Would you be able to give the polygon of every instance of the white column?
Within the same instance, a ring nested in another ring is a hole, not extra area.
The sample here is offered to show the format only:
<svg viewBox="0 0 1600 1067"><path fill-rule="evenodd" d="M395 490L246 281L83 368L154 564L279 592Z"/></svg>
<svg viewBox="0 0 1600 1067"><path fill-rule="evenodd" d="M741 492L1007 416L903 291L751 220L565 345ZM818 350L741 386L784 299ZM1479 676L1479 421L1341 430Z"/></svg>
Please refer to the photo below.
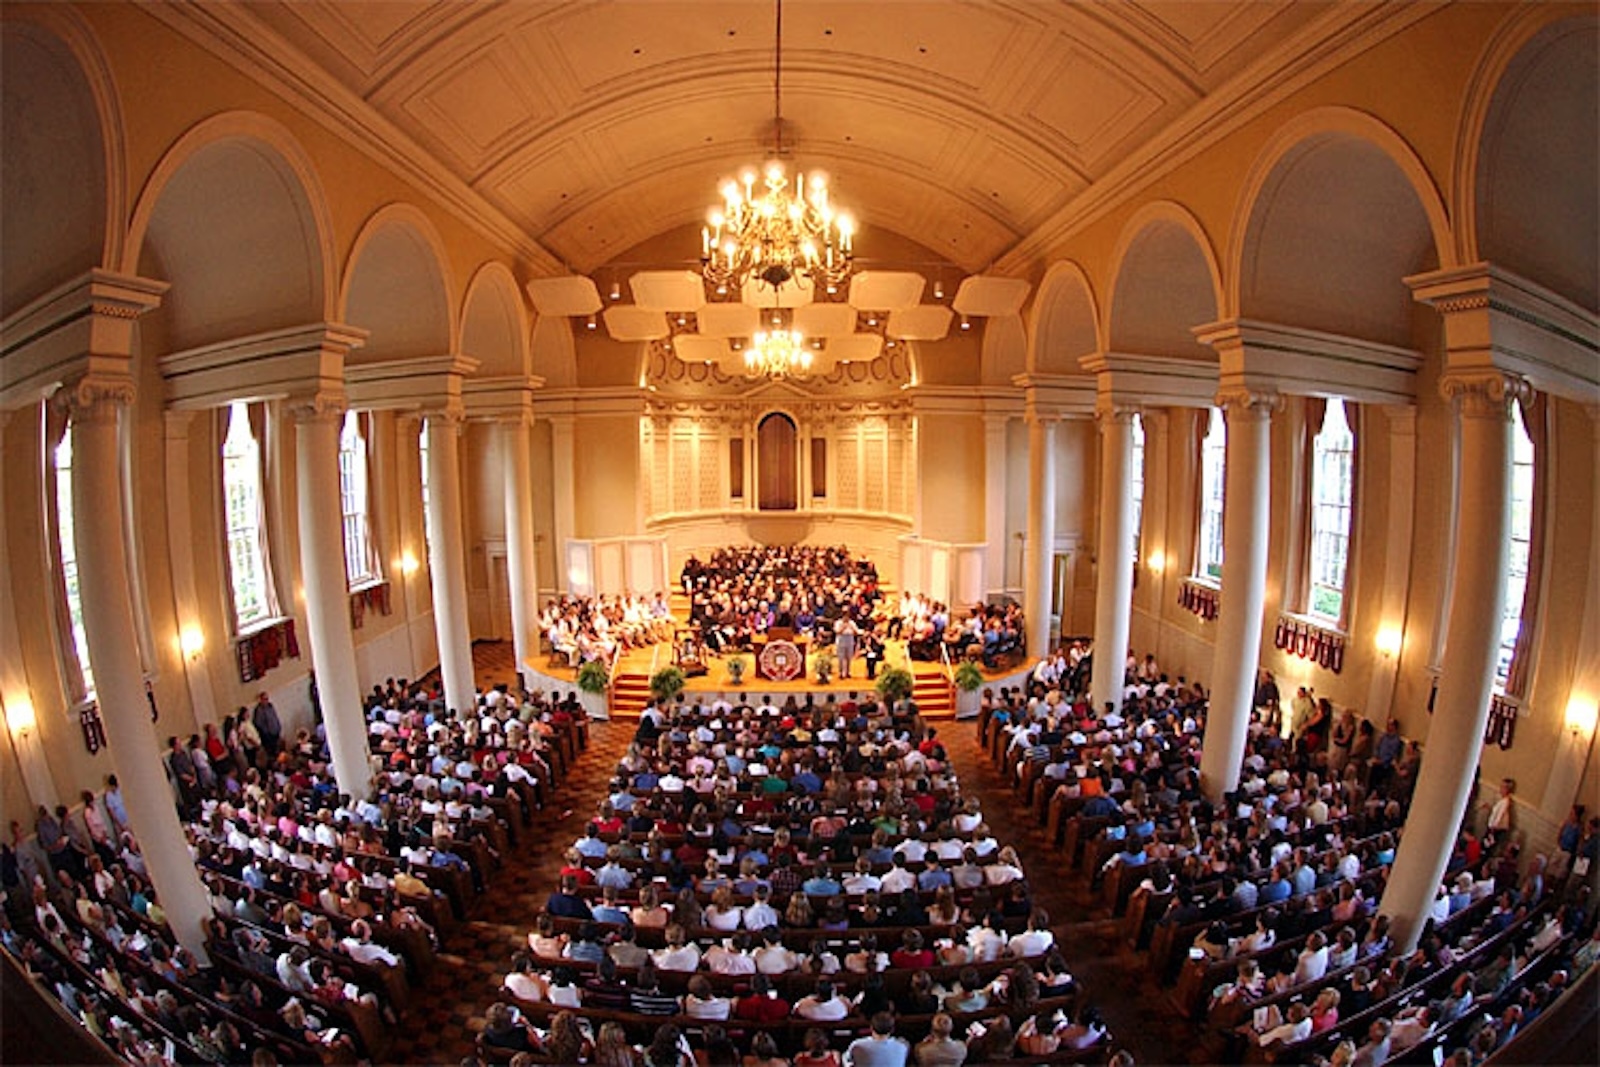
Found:
<svg viewBox="0 0 1600 1067"><path fill-rule="evenodd" d="M987 594L1002 594L1009 586L1007 563L1009 553L1006 517L1007 461L1007 432L1009 417L1003 414L984 414L985 444L985 522Z"/></svg>
<svg viewBox="0 0 1600 1067"><path fill-rule="evenodd" d="M118 422L134 391L126 379L84 379L57 396L71 406L73 518L83 616L101 717L133 831L146 858L150 876L177 940L203 961L207 960L202 921L211 914L208 899L188 850L160 755L162 750L147 701L136 633L124 531Z"/></svg>
<svg viewBox="0 0 1600 1067"><path fill-rule="evenodd" d="M475 706L475 684L469 623L459 466L459 439L462 422L460 414L446 411L426 412L428 440L428 507L426 517L435 624L446 705L465 714Z"/></svg>
<svg viewBox="0 0 1600 1067"><path fill-rule="evenodd" d="M1104 404L1097 409L1100 437L1100 480L1098 558L1091 705L1097 711L1109 703L1120 708L1124 679L1125 652L1129 644L1134 556L1133 505L1131 486L1132 430L1133 410Z"/></svg>
<svg viewBox="0 0 1600 1067"><path fill-rule="evenodd" d="M1459 427L1461 480L1455 519L1454 586L1469 594L1454 597L1447 622L1447 655L1405 831L1379 910L1391 918L1394 941L1404 953L1414 948L1447 865L1475 777L1492 691L1504 602L1510 525L1511 405L1526 386L1520 379L1489 370L1446 374L1440 388L1454 408Z"/></svg>
<svg viewBox="0 0 1600 1067"><path fill-rule="evenodd" d="M527 663L536 656L539 648L537 571L535 549L530 427L526 419L520 416L500 424L503 457L507 566L515 652L519 674Z"/></svg>
<svg viewBox="0 0 1600 1067"><path fill-rule="evenodd" d="M574 415L555 415L550 417L552 429L552 488L556 589L564 592L570 589L568 573L568 542L575 534L575 486ZM670 499L671 482L669 477L668 490Z"/></svg>
<svg viewBox="0 0 1600 1067"><path fill-rule="evenodd" d="M285 410L295 425L296 492L300 556L307 623L320 704L334 771L340 790L354 797L369 796L372 772L350 618L350 605L344 551L338 448L345 407L343 396L317 397L291 401Z"/></svg>
<svg viewBox="0 0 1600 1067"><path fill-rule="evenodd" d="M1391 713L1394 693L1403 655L1407 654L1404 643L1410 574L1417 466L1416 433L1416 409L1414 405L1395 405L1380 408L1388 430L1389 461L1387 475L1388 495L1381 605L1379 619L1380 632L1386 629L1401 639L1399 649L1381 648L1374 659L1365 715L1381 730Z"/></svg>
<svg viewBox="0 0 1600 1067"><path fill-rule="evenodd" d="M1226 462L1222 594L1213 672L1213 682L1201 763L1202 790L1214 801L1237 786L1251 713L1259 655L1267 573L1271 415L1282 403L1276 395L1239 391L1218 396L1226 411Z"/></svg>
<svg viewBox="0 0 1600 1067"><path fill-rule="evenodd" d="M1053 646L1051 620L1051 596L1055 530L1055 420L1040 416L1029 416L1029 479L1024 610L1028 653L1032 658L1047 655Z"/></svg>

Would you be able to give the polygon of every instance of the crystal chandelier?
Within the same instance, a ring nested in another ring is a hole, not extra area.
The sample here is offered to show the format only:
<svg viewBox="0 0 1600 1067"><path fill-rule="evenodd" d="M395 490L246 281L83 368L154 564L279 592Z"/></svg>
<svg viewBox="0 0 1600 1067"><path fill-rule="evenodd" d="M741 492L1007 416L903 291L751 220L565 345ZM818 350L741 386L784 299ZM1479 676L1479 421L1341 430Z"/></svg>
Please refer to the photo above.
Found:
<svg viewBox="0 0 1600 1067"><path fill-rule="evenodd" d="M819 171L796 173L792 190L782 156L781 76L782 0L777 0L774 89L774 155L760 173L748 167L737 180L726 180L721 187L722 205L711 209L702 236L702 274L720 295L754 278L776 290L800 277L820 286L837 286L852 269L854 224L848 216L836 212L829 200L827 177Z"/></svg>
<svg viewBox="0 0 1600 1067"><path fill-rule="evenodd" d="M751 346L746 349L744 357L747 375L781 378L806 374L810 369L813 357L800 331L785 328L778 328L768 331L757 331L753 336Z"/></svg>

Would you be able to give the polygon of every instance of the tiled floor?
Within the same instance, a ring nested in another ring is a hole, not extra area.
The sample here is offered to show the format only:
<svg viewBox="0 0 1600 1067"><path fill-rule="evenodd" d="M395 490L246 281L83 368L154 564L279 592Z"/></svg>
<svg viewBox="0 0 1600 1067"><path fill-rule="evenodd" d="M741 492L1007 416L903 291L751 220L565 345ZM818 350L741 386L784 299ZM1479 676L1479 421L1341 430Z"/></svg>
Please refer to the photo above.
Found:
<svg viewBox="0 0 1600 1067"><path fill-rule="evenodd" d="M471 1054L484 1009L492 1002L513 950L521 943L554 884L564 847L580 835L586 817L604 795L610 772L632 736L631 723L594 723L589 747L493 881L489 893L477 903L470 920L455 932L400 1025L391 1058L399 1063L456 1063ZM1067 959L1108 1022L1119 1044L1131 1050L1140 1064L1189 1063L1195 1039L1191 1026L1167 1007L1164 993L1147 978L1142 958L1120 944L1116 927L1097 900L1090 898L1081 876L1051 877L1061 858L1030 819L1010 818L1018 801L978 746L974 724L943 723L940 732L967 790L979 796L998 838L1014 844L1029 873L1036 901L1050 912ZM480 684L510 679L513 667L509 645L481 644L474 650Z"/></svg>

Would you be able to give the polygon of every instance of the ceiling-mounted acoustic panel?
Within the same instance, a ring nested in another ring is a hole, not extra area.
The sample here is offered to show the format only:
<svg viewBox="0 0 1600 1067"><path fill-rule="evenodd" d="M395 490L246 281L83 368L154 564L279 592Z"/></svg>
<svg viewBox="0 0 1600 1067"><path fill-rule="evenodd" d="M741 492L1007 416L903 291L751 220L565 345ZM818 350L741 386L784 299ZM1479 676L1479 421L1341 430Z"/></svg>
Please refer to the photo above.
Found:
<svg viewBox="0 0 1600 1067"><path fill-rule="evenodd" d="M849 336L829 338L826 349L829 357L838 362L867 362L877 357L881 351L882 338L875 334L854 334Z"/></svg>
<svg viewBox="0 0 1600 1067"><path fill-rule="evenodd" d="M591 279L585 276L573 275L534 279L527 283L526 289L534 303L536 311L542 316L569 317L586 316L598 312L602 306L600 294Z"/></svg>
<svg viewBox="0 0 1600 1067"><path fill-rule="evenodd" d="M1027 297L1031 285L1024 279L974 275L963 280L953 301L955 311L971 316L986 317L1000 317L1018 313Z"/></svg>
<svg viewBox="0 0 1600 1067"><path fill-rule="evenodd" d="M719 363L730 353L730 347L725 340L698 336L683 333L672 340L673 349L682 361L694 363Z"/></svg>
<svg viewBox="0 0 1600 1067"><path fill-rule="evenodd" d="M916 341L935 341L943 339L948 333L952 315L949 309L941 305L918 305L917 307L890 312L886 328L889 336L897 339Z"/></svg>
<svg viewBox="0 0 1600 1067"><path fill-rule="evenodd" d="M812 303L814 296L813 283L803 278L795 278L775 290L769 285L756 278L751 278L742 286L741 297L743 302L757 308L796 308Z"/></svg>
<svg viewBox="0 0 1600 1067"><path fill-rule="evenodd" d="M603 317L607 329L613 339L623 342L635 342L656 340L668 337L671 332L665 312L654 311L630 305L618 305L606 310Z"/></svg>
<svg viewBox="0 0 1600 1067"><path fill-rule="evenodd" d="M751 336L760 326L760 311L746 304L710 303L701 308L696 315L699 333L705 337L722 338Z"/></svg>
<svg viewBox="0 0 1600 1067"><path fill-rule="evenodd" d="M893 311L914 307L920 303L926 282L922 275L914 272L862 271L851 278L848 303L861 310Z"/></svg>
<svg viewBox="0 0 1600 1067"><path fill-rule="evenodd" d="M706 303L703 279L699 273L685 270L663 270L637 272L628 279L635 305L652 311L673 312L696 312Z"/></svg>
<svg viewBox="0 0 1600 1067"><path fill-rule="evenodd" d="M820 337L829 338L849 335L855 331L857 315L856 309L849 304L813 304L795 309L793 316L793 327L807 337Z"/></svg>

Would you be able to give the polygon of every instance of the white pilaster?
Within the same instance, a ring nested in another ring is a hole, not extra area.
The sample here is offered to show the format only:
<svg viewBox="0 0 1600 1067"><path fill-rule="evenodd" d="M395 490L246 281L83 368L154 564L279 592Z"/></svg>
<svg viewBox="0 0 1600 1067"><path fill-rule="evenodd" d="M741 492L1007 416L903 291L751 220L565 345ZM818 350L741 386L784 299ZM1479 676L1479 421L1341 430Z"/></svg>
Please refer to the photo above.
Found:
<svg viewBox="0 0 1600 1067"><path fill-rule="evenodd" d="M470 634L460 480L459 446L462 418L459 411L439 410L425 412L428 441L428 506L426 515L435 622L446 705L465 714L475 706L475 683Z"/></svg>
<svg viewBox="0 0 1600 1067"><path fill-rule="evenodd" d="M537 570L535 550L530 427L527 418L517 417L500 422L503 458L507 564L515 653L519 672L536 656L539 648Z"/></svg>
<svg viewBox="0 0 1600 1067"><path fill-rule="evenodd" d="M1029 484L1026 551L1025 602L1025 620L1028 655L1036 657L1047 655L1054 645L1051 612L1056 500L1055 445L1055 419L1034 414L1029 416Z"/></svg>
<svg viewBox="0 0 1600 1067"><path fill-rule="evenodd" d="M165 493L168 539L168 553L184 676L197 723L219 723L220 717L210 674L208 657L213 643L206 639L202 622L204 615L200 608L194 566L191 496L190 431L196 412L192 410L169 410L164 413L165 483L172 490ZM198 648L184 648L191 633L201 638Z"/></svg>
<svg viewBox="0 0 1600 1067"><path fill-rule="evenodd" d="M552 481L554 538L556 558L556 585L558 590L565 592L570 588L567 553L569 540L575 535L574 428L574 416L567 414L549 415L552 429Z"/></svg>
<svg viewBox="0 0 1600 1067"><path fill-rule="evenodd" d="M1007 460L1007 435L1009 415L988 413L984 417L985 447L985 538L987 543L985 568L988 578L986 591L990 596L1002 595L1010 585L1007 569L1009 551L1006 518Z"/></svg>

